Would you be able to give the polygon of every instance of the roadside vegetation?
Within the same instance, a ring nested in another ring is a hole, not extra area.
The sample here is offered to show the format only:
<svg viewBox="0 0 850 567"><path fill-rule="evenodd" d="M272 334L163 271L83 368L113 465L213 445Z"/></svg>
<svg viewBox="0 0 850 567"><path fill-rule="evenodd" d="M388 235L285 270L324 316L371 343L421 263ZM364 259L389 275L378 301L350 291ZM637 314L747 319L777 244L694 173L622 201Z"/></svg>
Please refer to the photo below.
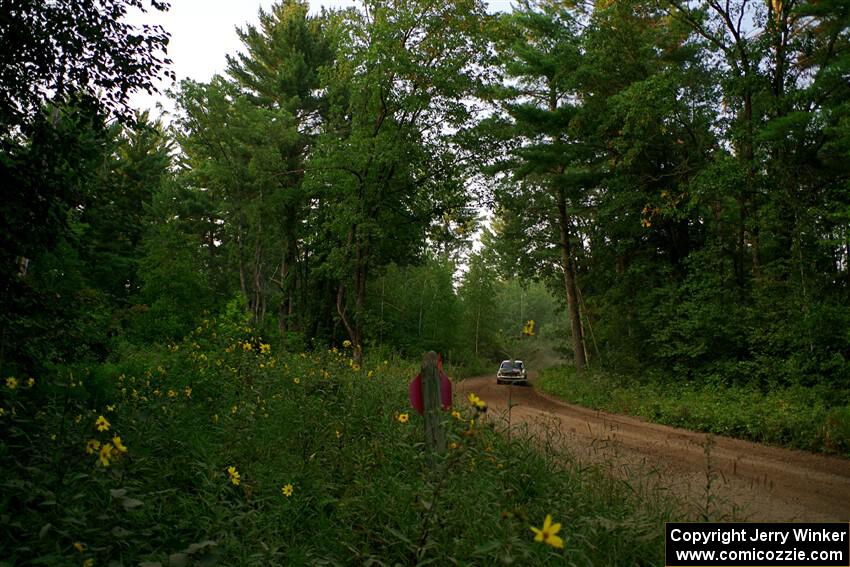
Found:
<svg viewBox="0 0 850 567"><path fill-rule="evenodd" d="M450 443L448 453L430 464L423 450L423 423L407 403L407 385L417 366L371 355L359 367L348 344L307 353L283 354L252 330L238 308L220 317L204 319L183 341L152 349L127 349L111 362L57 367L45 375L7 379L0 396L2 492L1 564L178 566L182 565L453 564L657 564L663 557L663 521L674 518L670 505L593 469L574 466L567 455L541 450L520 437L510 441L493 429L480 410L461 399L446 417ZM547 515L561 530L543 530Z"/></svg>
<svg viewBox="0 0 850 567"><path fill-rule="evenodd" d="M559 366L544 370L536 384L539 389L566 401L611 412L637 416L646 420L678 427L724 435L753 441L850 457L850 407L843 402L849 397L846 391L801 385L769 388L764 390L754 385L691 382L653 377L636 378L594 370L579 376L571 366Z"/></svg>

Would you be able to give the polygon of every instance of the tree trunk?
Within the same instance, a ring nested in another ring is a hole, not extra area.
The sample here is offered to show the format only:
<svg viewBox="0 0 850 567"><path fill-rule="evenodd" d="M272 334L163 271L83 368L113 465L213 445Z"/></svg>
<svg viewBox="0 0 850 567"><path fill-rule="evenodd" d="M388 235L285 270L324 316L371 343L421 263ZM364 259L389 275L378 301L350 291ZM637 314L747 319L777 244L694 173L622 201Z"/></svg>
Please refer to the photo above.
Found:
<svg viewBox="0 0 850 567"><path fill-rule="evenodd" d="M264 313L264 297L262 286L262 246L259 236L255 245L253 267L251 307L255 324L259 324Z"/></svg>
<svg viewBox="0 0 850 567"><path fill-rule="evenodd" d="M477 360L479 354L479 334L480 324L481 308L481 304L479 300L476 317L475 336L475 355Z"/></svg>
<svg viewBox="0 0 850 567"><path fill-rule="evenodd" d="M244 261L243 256L243 226L240 224L237 230L237 239L236 237L237 247L238 265L240 284L240 289L244 298L248 301L250 299L248 294Z"/></svg>
<svg viewBox="0 0 850 567"><path fill-rule="evenodd" d="M355 364L362 366L363 354L362 342L363 334L363 317L365 309L365 299L367 271L364 252L356 234L356 226L352 226L349 230L347 242L347 251L353 246L355 251L354 287L355 303L355 311L353 320L349 318L345 304L345 285L344 278L340 282L337 295L337 312L344 327L352 343L353 355L353 360Z"/></svg>
<svg viewBox="0 0 850 567"><path fill-rule="evenodd" d="M380 315L379 338L379 345L383 344L384 317L385 293L385 275L382 275L381 282L381 294Z"/></svg>
<svg viewBox="0 0 850 567"><path fill-rule="evenodd" d="M756 170L754 146L754 120L752 94L748 92L744 95L744 115L746 138L743 144L742 156L745 161L747 180L744 214L745 212L744 225L750 225L747 231L751 247L751 256L753 277L757 279L761 277L761 266L759 236L759 206L756 188Z"/></svg>
<svg viewBox="0 0 850 567"><path fill-rule="evenodd" d="M287 324L291 307L291 294L287 293L287 287L290 267L287 258L288 252L285 245L281 258L280 277L281 285L280 287L282 296L278 310L278 326L279 332L283 335L287 330Z"/></svg>
<svg viewBox="0 0 850 567"><path fill-rule="evenodd" d="M572 256L569 234L569 219L566 206L566 200L563 190L559 189L556 196L557 200L562 268L564 273L564 280L567 298L568 310L572 333L572 338L576 369L578 373L583 373L586 368L586 360L582 325L579 311L578 298L575 274L575 268Z"/></svg>
<svg viewBox="0 0 850 567"><path fill-rule="evenodd" d="M353 359L356 365L362 366L363 358L363 343L365 308L366 282L368 275L368 271L365 257L366 255L362 245L358 243L357 250L357 255L358 259L356 271L355 317L354 324L354 337L352 338L353 348Z"/></svg>

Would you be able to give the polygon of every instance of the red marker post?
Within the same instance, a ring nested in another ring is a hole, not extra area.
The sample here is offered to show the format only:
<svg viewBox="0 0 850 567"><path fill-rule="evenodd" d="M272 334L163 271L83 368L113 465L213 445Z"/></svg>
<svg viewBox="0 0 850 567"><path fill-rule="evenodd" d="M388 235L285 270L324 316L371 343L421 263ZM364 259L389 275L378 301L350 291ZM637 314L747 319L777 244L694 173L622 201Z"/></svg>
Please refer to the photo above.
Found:
<svg viewBox="0 0 850 567"><path fill-rule="evenodd" d="M424 414L423 396L422 389L422 376L420 372L409 384L409 397L411 405L420 415ZM440 385L439 383L441 405L443 410L447 410L451 408L452 404L452 384L448 376L440 369L439 376Z"/></svg>
<svg viewBox="0 0 850 567"><path fill-rule="evenodd" d="M421 372L409 384L409 395L411 406L419 413L425 416L426 447L431 451L440 453L445 451L446 445L445 435L441 425L439 411L441 407L445 410L451 408L452 400L451 381L442 369L442 362L438 354L432 351L424 356Z"/></svg>

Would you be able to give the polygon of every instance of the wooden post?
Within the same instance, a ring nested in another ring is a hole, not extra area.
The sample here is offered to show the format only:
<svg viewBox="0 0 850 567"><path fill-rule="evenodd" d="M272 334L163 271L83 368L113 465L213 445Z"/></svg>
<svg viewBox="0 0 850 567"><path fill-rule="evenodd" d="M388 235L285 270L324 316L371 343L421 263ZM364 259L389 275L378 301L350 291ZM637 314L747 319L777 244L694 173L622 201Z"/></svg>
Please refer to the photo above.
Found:
<svg viewBox="0 0 850 567"><path fill-rule="evenodd" d="M441 420L441 407L440 382L438 367L438 354L432 351L424 355L421 371L421 380L425 427L425 443L428 453L443 453L446 449L446 439Z"/></svg>

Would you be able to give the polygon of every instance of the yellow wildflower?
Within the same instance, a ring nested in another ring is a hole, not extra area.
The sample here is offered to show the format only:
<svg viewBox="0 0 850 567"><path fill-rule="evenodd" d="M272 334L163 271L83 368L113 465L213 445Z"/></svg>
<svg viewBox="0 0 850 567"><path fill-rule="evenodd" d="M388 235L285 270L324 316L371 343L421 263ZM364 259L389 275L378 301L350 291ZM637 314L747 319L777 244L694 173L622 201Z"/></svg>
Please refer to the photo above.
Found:
<svg viewBox="0 0 850 567"><path fill-rule="evenodd" d="M177 394L174 390L170 389L169 389L167 393L168 398L174 398L178 395Z"/></svg>
<svg viewBox="0 0 850 567"><path fill-rule="evenodd" d="M251 343L246 342L242 344L243 350L246 352L251 352L253 347L252 347Z"/></svg>
<svg viewBox="0 0 850 567"><path fill-rule="evenodd" d="M367 374L367 378L372 378L374 374L374 371L370 370Z"/></svg>
<svg viewBox="0 0 850 567"><path fill-rule="evenodd" d="M95 563L93 558L88 558L83 562L82 567L94 567Z"/></svg>
<svg viewBox="0 0 850 567"><path fill-rule="evenodd" d="M294 490L293 485L290 483L282 487L281 491L283 496L287 497L287 498L292 496Z"/></svg>
<svg viewBox="0 0 850 567"><path fill-rule="evenodd" d="M82 415L80 414L78 414L75 418L75 423L80 423L82 419Z"/></svg>
<svg viewBox="0 0 850 567"><path fill-rule="evenodd" d="M479 411L486 411L487 407L487 403L473 393L468 393L468 400L471 406L475 408Z"/></svg>
<svg viewBox="0 0 850 567"><path fill-rule="evenodd" d="M106 411L109 412L114 412L115 410L115 406L113 405L107 405L106 407Z"/></svg>
<svg viewBox="0 0 850 567"><path fill-rule="evenodd" d="M110 424L104 416L100 415L96 421L97 430L102 432L110 430Z"/></svg>
<svg viewBox="0 0 850 567"><path fill-rule="evenodd" d="M16 378L12 377L8 377L6 380L6 386L10 389L16 389L18 386L18 381Z"/></svg>
<svg viewBox="0 0 850 567"><path fill-rule="evenodd" d="M86 445L86 454L92 454L100 449L100 445L101 445L99 441L94 439L90 439Z"/></svg>
<svg viewBox="0 0 850 567"><path fill-rule="evenodd" d="M337 439L339 439L343 436L342 435L341 431L337 430L335 432Z"/></svg>
<svg viewBox="0 0 850 567"><path fill-rule="evenodd" d="M299 377L295 377L294 379L293 377L293 382L296 384L300 384L300 379Z"/></svg>
<svg viewBox="0 0 850 567"><path fill-rule="evenodd" d="M187 399L192 397L191 396L192 392L192 388L187 386L188 387L185 387L183 391L184 395Z"/></svg>
<svg viewBox="0 0 850 567"><path fill-rule="evenodd" d="M120 436L114 436L112 440L113 443L116 450L120 453L125 453L127 452L127 448L123 444L121 440Z"/></svg>
<svg viewBox="0 0 850 567"><path fill-rule="evenodd" d="M0 407L0 417L4 416L6 413L6 412L5 408Z"/></svg>
<svg viewBox="0 0 850 567"><path fill-rule="evenodd" d="M260 345L260 352L263 354L269 354L271 350L271 348L270 344L262 343Z"/></svg>
<svg viewBox="0 0 850 567"><path fill-rule="evenodd" d="M463 419L459 411L455 410L454 409L451 413L452 417L457 420Z"/></svg>
<svg viewBox="0 0 850 567"><path fill-rule="evenodd" d="M31 377L29 377L27 381L27 386L31 388L35 385L35 379Z"/></svg>
<svg viewBox="0 0 850 567"><path fill-rule="evenodd" d="M564 547L562 538L556 535L561 530L561 524L557 523L553 524L551 516L547 514L542 528L539 529L534 527L529 528L535 533L535 541L545 543L553 547L560 548Z"/></svg>
<svg viewBox="0 0 850 567"><path fill-rule="evenodd" d="M344 340L342 344L344 348L348 348L351 347L352 344L350 340Z"/></svg>
<svg viewBox="0 0 850 567"><path fill-rule="evenodd" d="M409 414L407 413L402 413L398 415L397 420L401 423L407 423L409 419Z"/></svg>
<svg viewBox="0 0 850 567"><path fill-rule="evenodd" d="M234 466L229 466L227 470L230 481L232 484L238 486L241 482L240 478L240 474Z"/></svg>
<svg viewBox="0 0 850 567"><path fill-rule="evenodd" d="M113 445L109 443L107 443L102 445L99 454L99 459L102 466L106 467L110 466L110 459L112 456Z"/></svg>
<svg viewBox="0 0 850 567"><path fill-rule="evenodd" d="M77 551L81 553L85 551L86 547L86 545L80 542L74 542L72 545Z"/></svg>

